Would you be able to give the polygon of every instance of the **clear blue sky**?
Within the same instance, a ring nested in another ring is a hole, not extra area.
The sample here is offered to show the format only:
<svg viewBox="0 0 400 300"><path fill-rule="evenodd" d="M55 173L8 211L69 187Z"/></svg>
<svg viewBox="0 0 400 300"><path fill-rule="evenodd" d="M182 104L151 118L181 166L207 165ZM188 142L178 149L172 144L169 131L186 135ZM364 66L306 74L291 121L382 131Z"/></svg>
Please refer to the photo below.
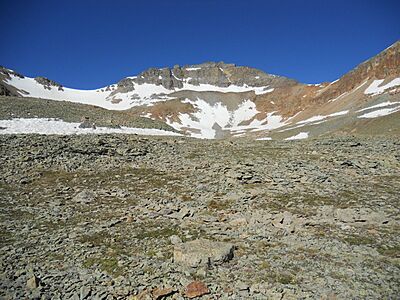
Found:
<svg viewBox="0 0 400 300"><path fill-rule="evenodd" d="M1 28L0 64L30 76L42 75L59 82L65 86L88 89L100 87L117 81L126 76L134 75L147 68L200 63L206 61L222 61L255 67L268 73L282 75L307 83L335 80L358 64L381 51L400 38L400 0L375 0L337 0L333 1L295 0L288 1L246 0L181 0L106 1L79 0L53 1L0 0Z"/></svg>

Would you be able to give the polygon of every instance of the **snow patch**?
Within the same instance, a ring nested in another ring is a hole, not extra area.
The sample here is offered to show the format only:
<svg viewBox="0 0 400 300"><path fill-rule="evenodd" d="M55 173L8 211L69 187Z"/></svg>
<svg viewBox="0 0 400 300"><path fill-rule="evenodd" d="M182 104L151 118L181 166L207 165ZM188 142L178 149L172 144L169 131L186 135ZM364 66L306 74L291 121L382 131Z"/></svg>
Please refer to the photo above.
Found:
<svg viewBox="0 0 400 300"><path fill-rule="evenodd" d="M393 87L400 85L400 78L395 78L390 82L385 85L381 86L380 86L384 81L384 79L378 80L374 80L371 84L364 92L364 94L376 96L374 95L378 95L382 93L386 90Z"/></svg>
<svg viewBox="0 0 400 300"><path fill-rule="evenodd" d="M178 130L188 129L192 137L210 139L215 138L217 132L216 128L223 130L229 131L234 134L242 134L249 130L253 131L270 130L286 125L281 115L275 115L276 112L268 113L264 119L260 120L254 119L259 112L256 108L255 103L249 100L243 101L235 110L231 111L223 104L219 102L214 104L211 104L199 98L195 100L184 99L183 103L190 103L196 110L196 112L188 114L179 114L177 122L171 122L168 118L166 123ZM253 120L247 125L241 125L243 122Z"/></svg>
<svg viewBox="0 0 400 300"><path fill-rule="evenodd" d="M179 136L180 134L174 132L156 129L144 128L121 127L121 129L113 128L101 127L86 129L79 128L80 123L71 123L56 119L36 118L27 119L23 118L16 118L18 119L4 120L0 120L0 127L4 127L7 129L0 130L0 134L53 134L60 135L83 134L108 134L112 133L127 134L150 135L165 136Z"/></svg>
<svg viewBox="0 0 400 300"><path fill-rule="evenodd" d="M400 111L400 106L396 106L398 107L390 108L385 108L377 110L358 116L358 118L375 118L384 116Z"/></svg>
<svg viewBox="0 0 400 300"><path fill-rule="evenodd" d="M272 140L272 138L270 137L262 137L264 138L259 138L255 140L261 141L268 140Z"/></svg>
<svg viewBox="0 0 400 300"><path fill-rule="evenodd" d="M309 136L308 132L300 132L300 133L296 135L285 139L286 140L297 140L304 139L308 138L308 134Z"/></svg>
<svg viewBox="0 0 400 300"><path fill-rule="evenodd" d="M188 99L184 99L183 103L190 103L196 110L196 112L189 114L180 114L178 117L180 122L171 122L167 119L167 123L174 128L180 130L187 128L194 129L191 133L191 137L210 139L215 138L216 132L214 128L216 125L220 127L224 130L232 130L239 127L239 124L252 118L258 113L254 102L247 100L241 103L235 111L229 111L227 107L220 102L212 104L198 98L194 101Z"/></svg>
<svg viewBox="0 0 400 300"><path fill-rule="evenodd" d="M316 125L326 121L327 118L332 117L339 116L347 114L350 110L344 110L346 111L342 111L323 116L321 115L314 116L308 119L300 121L289 126L291 127L287 128L278 131L278 132L282 132L306 126L310 123L313 123L310 125ZM286 120L287 123L293 118L297 116L297 115L302 112L298 112L296 115Z"/></svg>
<svg viewBox="0 0 400 300"><path fill-rule="evenodd" d="M360 112L372 109L383 107L394 105L400 104L400 101L391 102L388 101L384 102L368 107L361 109L355 112Z"/></svg>
<svg viewBox="0 0 400 300"><path fill-rule="evenodd" d="M208 84L193 85L188 83L184 83L183 88L179 90L188 90L201 92L204 91L208 91L221 92L225 93L232 92L238 93L243 92L249 92L254 91L256 95L259 95L272 92L274 90L273 88L269 89L268 90L268 86L258 87L251 87L247 85L239 86L234 85L230 85L227 87L219 87L214 85ZM177 90L174 91L178 91L178 89Z"/></svg>
<svg viewBox="0 0 400 300"><path fill-rule="evenodd" d="M282 116L278 115L275 115L276 112L272 112L267 114L267 117L263 120L259 121L257 120L253 120L250 124L249 126L257 127L251 130L253 132L265 130L272 130L283 126L286 124L283 120Z"/></svg>
<svg viewBox="0 0 400 300"><path fill-rule="evenodd" d="M331 85L339 81L340 79L341 78L337 79L331 82L330 85Z"/></svg>
<svg viewBox="0 0 400 300"><path fill-rule="evenodd" d="M347 114L348 114L349 110L344 110L346 111L341 111L327 115L323 116L321 115L317 115L305 120L297 122L296 124L302 124L315 122L323 120L330 117L341 116Z"/></svg>

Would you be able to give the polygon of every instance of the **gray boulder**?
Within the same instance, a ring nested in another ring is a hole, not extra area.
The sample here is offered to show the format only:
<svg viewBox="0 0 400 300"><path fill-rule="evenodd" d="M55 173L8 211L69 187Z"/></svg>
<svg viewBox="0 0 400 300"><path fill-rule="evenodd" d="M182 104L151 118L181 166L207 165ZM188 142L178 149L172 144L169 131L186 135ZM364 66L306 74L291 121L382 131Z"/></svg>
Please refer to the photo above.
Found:
<svg viewBox="0 0 400 300"><path fill-rule="evenodd" d="M93 192L86 190L80 191L82 192L77 193L73 199L73 201L82 204L87 204L91 202L95 199L95 195Z"/></svg>
<svg viewBox="0 0 400 300"><path fill-rule="evenodd" d="M185 266L194 268L199 267L209 267L213 265L219 265L232 259L234 255L234 245L230 243L213 241L205 239L199 239L192 241L175 245L174 250L174 262L178 263Z"/></svg>

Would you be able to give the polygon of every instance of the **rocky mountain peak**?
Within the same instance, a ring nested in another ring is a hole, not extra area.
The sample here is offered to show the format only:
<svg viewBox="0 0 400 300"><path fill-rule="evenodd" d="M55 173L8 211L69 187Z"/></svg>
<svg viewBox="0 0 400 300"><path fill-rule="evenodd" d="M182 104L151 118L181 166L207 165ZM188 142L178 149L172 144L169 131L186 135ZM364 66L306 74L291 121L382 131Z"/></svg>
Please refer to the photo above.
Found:
<svg viewBox="0 0 400 300"><path fill-rule="evenodd" d="M2 66L0 66L0 76L3 77L8 78L6 79L11 79L10 75L12 75L16 77L23 78L25 77L23 75L16 72L10 69L6 68Z"/></svg>
<svg viewBox="0 0 400 300"><path fill-rule="evenodd" d="M56 82L45 77L38 76L40 77L35 77L34 80L38 83L44 86L45 89L51 89L51 87L57 87L59 91L60 90L64 90L63 89L62 85Z"/></svg>
<svg viewBox="0 0 400 300"><path fill-rule="evenodd" d="M118 83L118 88L124 91L133 89L133 83L140 84L151 84L160 85L169 90L181 89L187 84L197 86L203 84L207 84L220 87L228 87L232 85L239 86L248 86L255 87L288 85L295 84L296 81L283 77L269 74L254 68L239 66L233 64L221 62L206 62L200 64L180 66L176 65L171 68L150 68L140 73L138 76L125 78Z"/></svg>

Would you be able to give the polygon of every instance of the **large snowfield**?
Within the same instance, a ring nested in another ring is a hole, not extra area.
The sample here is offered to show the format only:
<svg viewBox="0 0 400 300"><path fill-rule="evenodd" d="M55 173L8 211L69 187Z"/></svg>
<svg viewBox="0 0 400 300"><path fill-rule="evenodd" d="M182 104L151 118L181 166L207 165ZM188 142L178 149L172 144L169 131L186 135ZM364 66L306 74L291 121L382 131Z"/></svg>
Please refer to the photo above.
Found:
<svg viewBox="0 0 400 300"><path fill-rule="evenodd" d="M227 87L220 87L208 84L193 85L184 80L182 88L171 90L165 88L161 85L151 84L139 84L133 83L134 90L122 93L120 92L116 93L117 84L93 90L80 90L63 87L62 90L57 87L53 86L46 88L34 79L27 77L21 78L17 76L11 75L11 79L5 82L28 93L21 96L73 102L97 106L111 110L125 110L137 106L145 105L149 106L157 102L161 102L171 99L168 95L174 92L186 90L201 92L218 92L227 93L232 92L236 93L243 92L253 92L258 95L272 92L274 89L267 86L261 87L252 87L245 85L241 86L231 85Z"/></svg>

